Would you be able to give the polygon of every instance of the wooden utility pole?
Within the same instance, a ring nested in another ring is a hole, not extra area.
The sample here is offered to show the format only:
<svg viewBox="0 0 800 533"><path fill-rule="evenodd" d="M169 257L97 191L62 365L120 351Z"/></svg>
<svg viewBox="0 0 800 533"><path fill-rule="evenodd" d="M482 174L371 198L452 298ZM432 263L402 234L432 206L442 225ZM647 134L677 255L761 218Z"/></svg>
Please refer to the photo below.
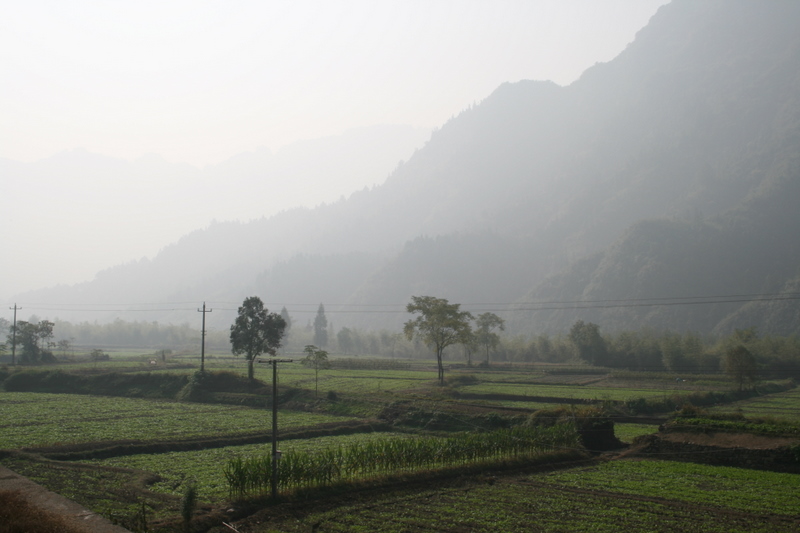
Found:
<svg viewBox="0 0 800 533"><path fill-rule="evenodd" d="M265 360L258 360L259 363L271 364L273 368L272 389L272 466L271 489L272 500L277 500L278 494L278 461L280 454L277 448L278 433L277 412L277 363L289 363L293 361L292 359L282 359L272 358Z"/></svg>
<svg viewBox="0 0 800 533"><path fill-rule="evenodd" d="M202 317L201 340L201 367L200 371L204 373L204 348L206 331L205 327L205 323L206 313L209 313L213 311L213 309L206 310L206 305L204 301L202 309L196 310L203 313Z"/></svg>
<svg viewBox="0 0 800 533"><path fill-rule="evenodd" d="M15 360L16 338L16 316L17 310L23 309L17 307L16 302L13 308L8 308L14 310L13 320L12 335L12 366L15 366Z"/></svg>

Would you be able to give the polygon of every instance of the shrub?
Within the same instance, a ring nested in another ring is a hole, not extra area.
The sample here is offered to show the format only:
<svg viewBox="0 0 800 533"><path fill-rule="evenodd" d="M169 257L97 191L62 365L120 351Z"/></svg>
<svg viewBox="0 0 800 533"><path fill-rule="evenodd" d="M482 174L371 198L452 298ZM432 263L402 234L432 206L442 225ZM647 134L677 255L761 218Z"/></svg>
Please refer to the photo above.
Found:
<svg viewBox="0 0 800 533"><path fill-rule="evenodd" d="M100 394L112 396L157 397L174 398L187 382L187 376L170 374L132 373L134 374L107 373L88 376L58 371L28 371L12 373L5 381L4 386L7 391L22 392L41 392L87 394Z"/></svg>
<svg viewBox="0 0 800 533"><path fill-rule="evenodd" d="M446 383L450 386L461 386L474 384L479 382L479 379L473 374L456 374L446 377Z"/></svg>
<svg viewBox="0 0 800 533"><path fill-rule="evenodd" d="M596 451L615 449L623 445L616 437L614 431L614 422L604 410L590 406L571 406L535 411L524 424L529 427L548 427L569 423L573 424L580 436L582 444L589 450Z"/></svg>
<svg viewBox="0 0 800 533"><path fill-rule="evenodd" d="M675 413L675 417L690 418L698 417L702 417L707 415L707 411L690 403L686 403Z"/></svg>
<svg viewBox="0 0 800 533"><path fill-rule="evenodd" d="M188 530L197 502L197 491L196 486L191 482L186 488L182 497L181 504L181 513L184 523L185 529Z"/></svg>
<svg viewBox="0 0 800 533"><path fill-rule="evenodd" d="M209 398L208 389L209 374L198 371L191 375L188 382L179 392L176 397L177 400L182 401L189 401L200 402L205 401Z"/></svg>
<svg viewBox="0 0 800 533"><path fill-rule="evenodd" d="M39 373L31 371L15 372L7 377L4 383L4 388L10 392L19 392L23 391L36 392L40 380Z"/></svg>

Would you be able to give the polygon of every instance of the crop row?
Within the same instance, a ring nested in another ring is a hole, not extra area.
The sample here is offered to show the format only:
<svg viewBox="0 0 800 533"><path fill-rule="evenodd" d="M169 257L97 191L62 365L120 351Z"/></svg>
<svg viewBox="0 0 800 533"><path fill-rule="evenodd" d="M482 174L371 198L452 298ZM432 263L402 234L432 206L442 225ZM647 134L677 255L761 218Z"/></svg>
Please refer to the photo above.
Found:
<svg viewBox="0 0 800 533"><path fill-rule="evenodd" d="M467 487L410 491L374 501L362 501L307 515L298 525L283 523L274 531L306 531L311 528L327 532L368 531L396 532L419 531L489 531L524 532L528 531L614 533L621 531L687 531L713 533L748 532L795 532L799 523L788 512L778 520L764 515L769 509L759 508L756 500L735 502L727 497L731 485L743 482L739 470L707 466L680 471L682 482L691 486L719 485L720 489L701 492L694 501L690 496L659 490L660 477L656 475L659 465L648 462L611 461L596 468L577 468L549 474L534 474L529 477L529 483L500 478L493 484L473 484ZM754 491L765 490L765 498L783 490L780 500L787 502L797 495L784 480L763 472L764 477L751 479ZM594 475L596 483L587 486L588 490L576 490L572 480ZM617 485L631 486L637 483L644 487L641 495L632 492L622 497ZM792 511L788 505L777 512ZM770 488L773 479L780 488Z"/></svg>
<svg viewBox="0 0 800 533"><path fill-rule="evenodd" d="M566 486L587 490L600 490L643 497L655 497L699 504L722 506L753 513L768 513L792 515L800 515L800 502L797 491L800 481L800 475L730 467L726 467L680 462L650 460L646 461L618 461L602 463L593 468L555 472L545 476L546 483L562 487Z"/></svg>
<svg viewBox="0 0 800 533"><path fill-rule="evenodd" d="M239 406L184 403L170 401L113 397L101 397L67 394L0 392L0 406L3 416L0 426L0 449L12 449L98 441L135 440L163 441L179 438L244 434L270 431L272 418L270 410ZM291 411L279 411L280 428L312 426L323 423L351 419L322 414Z"/></svg>
<svg viewBox="0 0 800 533"><path fill-rule="evenodd" d="M539 385L504 383L482 383L475 385L467 385L459 389L462 393L485 394L504 394L526 396L556 397L579 400L611 400L622 401L637 398L657 398L669 394L663 390L603 387L550 385Z"/></svg>
<svg viewBox="0 0 800 533"><path fill-rule="evenodd" d="M327 485L355 479L367 479L405 472L463 466L487 461L534 457L551 451L577 448L580 439L573 424L560 424L549 428L535 427L524 427L480 433L462 433L447 437L421 437L414 439L387 439L332 448L317 453L289 452L281 457L278 474L279 487L284 490ZM270 485L272 477L272 459L269 454L260 457L238 458L229 461L225 471L232 496L256 495L265 492Z"/></svg>
<svg viewBox="0 0 800 533"><path fill-rule="evenodd" d="M800 421L800 389L794 389L789 391L762 396L711 408L709 411L715 413L727 413L738 412L747 417L772 417L797 421Z"/></svg>
<svg viewBox="0 0 800 533"><path fill-rule="evenodd" d="M800 436L800 424L785 421L767 422L753 422L745 420L722 420L710 418L696 417L681 417L670 424L671 426L683 429L692 429L703 432L714 431L719 431L753 433L761 435L776 436L796 437Z"/></svg>
<svg viewBox="0 0 800 533"><path fill-rule="evenodd" d="M382 502L378 505L341 507L335 510L310 516L304 522L306 529L293 529L291 525L270 531L307 531L316 524L323 524L318 530L328 533L345 533L355 531L380 531L386 533L404 533L410 531L455 531L525 533L533 531L583 533L618 533L622 531L639 531L656 532L689 531L700 533L785 533L794 532L794 528L766 522L755 517L737 516L735 521L726 516L716 516L690 508L675 507L668 502L660 502L620 499L601 494L577 494L567 491L549 489L545 491L518 485L499 486L495 485L447 493L428 491L402 501Z"/></svg>
<svg viewBox="0 0 800 533"><path fill-rule="evenodd" d="M531 402L532 401L520 401L502 400L504 401L489 402L486 404L493 405L497 405L503 407L508 407L518 409L536 410L545 409L552 409L563 405L563 403Z"/></svg>
<svg viewBox="0 0 800 533"><path fill-rule="evenodd" d="M269 531L299 532L314 529L327 532L364 531L400 532L411 531L560 531L617 533L621 531L691 531L712 533L745 532L796 532L800 523L800 511L797 499L798 475L665 461L627 461L619 460L554 472L492 479L492 484L475 482L466 486L405 490L400 488L375 500L365 493L355 501L301 517L293 515L289 522L270 521ZM152 488L177 495L182 493L185 481L197 483L202 501L213 501L225 497L226 490L220 464L238 449L233 447L223 453L212 450L150 456L139 461L139 456L96 461L100 464L142 469L158 473L165 479ZM51 487L99 512L108 504L86 498L80 487L96 496L102 483L113 482L103 494L114 492L121 481L103 479L112 473L68 468L69 483ZM30 461L31 471L22 464L9 465L18 472L50 487L47 477L60 467ZM312 439L318 450L351 440L364 440L387 437L382 434ZM239 453L254 454L263 453L265 445L238 447ZM282 445L304 447L309 441L290 441ZM207 482L203 476L213 473ZM251 528L247 531L267 531Z"/></svg>
<svg viewBox="0 0 800 533"><path fill-rule="evenodd" d="M325 370L319 374L319 387L321 391L333 390L339 393L353 392L357 393L415 388L433 381L436 376L436 372L424 371L410 371L398 370L386 371L364 370ZM312 370L303 368L284 367L279 375L279 384L307 388L314 388L315 377Z"/></svg>
<svg viewBox="0 0 800 533"><path fill-rule="evenodd" d="M135 469L149 472L157 475L160 481L150 486L150 490L180 496L189 482L196 487L199 498L205 501L220 501L228 495L229 490L224 472L228 461L240 457L259 457L270 451L270 444L253 444L191 451L151 454L141 454L88 461L87 464ZM378 440L393 439L399 440L413 438L406 434L378 432L283 441L281 447L285 453L320 453L327 449Z"/></svg>

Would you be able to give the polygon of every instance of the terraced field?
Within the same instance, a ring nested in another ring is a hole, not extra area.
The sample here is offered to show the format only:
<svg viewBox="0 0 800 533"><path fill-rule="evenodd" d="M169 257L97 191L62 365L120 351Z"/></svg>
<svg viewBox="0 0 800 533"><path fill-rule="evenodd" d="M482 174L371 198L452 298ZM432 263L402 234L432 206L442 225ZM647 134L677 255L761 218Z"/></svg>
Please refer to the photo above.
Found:
<svg viewBox="0 0 800 533"><path fill-rule="evenodd" d="M286 508L284 519L273 519L266 525L256 524L267 515L255 517L243 524L252 533L314 531L323 532L382 531L393 532L426 531L517 532L593 532L646 531L661 532L684 531L716 533L743 532L794 532L800 527L800 503L795 495L799 476L679 463L642 461L615 461L597 465L505 478L486 477L476 482L455 482L421 490L417 488L376 495L363 502L357 501L359 496L338 502L334 509ZM743 483L747 484L747 491L737 490ZM761 503L770 498L770 505ZM668 480L663 488L662 479Z"/></svg>
<svg viewBox="0 0 800 533"><path fill-rule="evenodd" d="M358 393L405 390L411 390L428 386L436 380L437 374L433 371L402 371L368 370L325 370L320 372L319 379L319 388L320 392L334 391L338 394L345 393ZM281 383L291 386L313 389L315 385L313 371L299 367L285 367L281 372Z"/></svg>
<svg viewBox="0 0 800 533"><path fill-rule="evenodd" d="M541 476L533 476L532 479L562 488L609 492L631 496L661 498L680 503L715 506L757 515L766 514L799 518L800 500L797 493L800 476L794 474L670 461L649 460L645 461L617 461L601 463L588 468L556 472Z"/></svg>
<svg viewBox="0 0 800 533"><path fill-rule="evenodd" d="M4 416L0 420L0 449L11 449L63 445L77 443L127 440L164 441L209 436L238 435L269 431L272 423L271 410L240 406L185 403L171 401L113 397L103 397L80 395L13 392L0 392L0 407ZM324 423L348 420L353 418L323 414L292 411L280 411L278 416L282 428L313 426Z"/></svg>
<svg viewBox="0 0 800 533"><path fill-rule="evenodd" d="M547 385L523 383L503 383L491 382L464 386L459 389L460 393L470 394L493 395L508 395L538 397L555 397L576 400L611 400L622 401L637 398L656 398L665 396L665 391L646 388L630 388L614 387Z"/></svg>
<svg viewBox="0 0 800 533"><path fill-rule="evenodd" d="M784 419L794 421L800 421L800 389L796 388L785 392L777 393L763 396L719 406L709 409L711 413L740 413L747 417L773 417L777 419Z"/></svg>
<svg viewBox="0 0 800 533"><path fill-rule="evenodd" d="M629 444L638 436L651 434L658 431L658 426L651 424L625 423L616 422L614 428L615 436L624 443Z"/></svg>
<svg viewBox="0 0 800 533"><path fill-rule="evenodd" d="M428 481L352 487L333 490L322 504L290 502L239 523L241 531L614 531L800 531L800 501L796 497L800 476L655 461L611 461L544 473L522 472L502 466L461 477L431 475ZM179 402L172 400L0 391L0 451L76 445L101 446L118 441L165 445L163 452L120 456L104 459L56 461L25 454L1 453L3 464L105 515L127 517L146 506L151 522L178 516L180 496L190 484L197 486L203 512L231 505L222 469L230 458L268 455L269 444L231 446L227 439L271 431L271 410L240 405ZM448 386L439 388L432 365L419 363L404 370L327 370L320 372L319 399L314 394L314 372L296 363L280 367L279 388L294 387L287 408L279 411L280 432L329 424L348 433L347 425L358 421L357 431L380 429L374 433L283 440L281 450L318 450L389 436L402 440L426 431L447 432L455 427L485 432L510 423L519 424L532 411L564 404L663 398L675 392L728 386L713 376L702 383L676 384L658 376L627 379L582 371L554 374L531 368L504 370L460 367L447 372ZM711 409L780 418L800 419L800 390L795 389ZM651 424L618 424L617 435L624 443L657 429ZM209 367L245 374L243 360L210 360ZM150 370L139 361L111 361L108 370L142 372ZM392 433L384 432L395 420L375 417L396 408L402 411ZM218 441L195 450L169 446L176 443L197 444L212 437ZM165 368L160 373L192 374L193 368ZM269 381L266 365L257 365L256 377ZM525 396L547 398L554 401L526 401ZM94 373L104 366L77 369ZM238 401L236 393L226 400Z"/></svg>
<svg viewBox="0 0 800 533"><path fill-rule="evenodd" d="M160 480L149 487L153 491L180 497L185 491L188 482L195 485L202 500L212 502L223 500L228 497L229 492L223 471L228 460L238 457L244 458L260 456L271 453L271 444L257 444L255 445L231 446L193 451L152 454L142 454L90 461L86 463L107 467L116 467L158 473ZM386 438L399 439L412 438L409 434L380 432L349 435L332 436L281 441L280 450L285 453L295 451L311 453L354 443L363 443Z"/></svg>

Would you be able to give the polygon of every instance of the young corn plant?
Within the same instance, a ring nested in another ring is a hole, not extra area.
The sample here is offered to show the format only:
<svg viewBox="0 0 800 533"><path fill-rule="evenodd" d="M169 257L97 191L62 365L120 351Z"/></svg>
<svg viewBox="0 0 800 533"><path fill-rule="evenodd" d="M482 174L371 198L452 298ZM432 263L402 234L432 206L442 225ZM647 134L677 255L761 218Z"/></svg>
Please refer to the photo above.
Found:
<svg viewBox="0 0 800 533"><path fill-rule="evenodd" d="M485 462L537 457L545 453L579 447L579 437L574 425L566 423L548 427L519 427L479 433L462 433L447 437L422 437L414 439L387 439L336 447L315 453L290 451L283 454L279 467L279 487L281 491L322 486L349 481L373 479L401 473L463 466ZM270 488L272 463L269 457L234 458L226 464L225 473L231 497L240 498L265 494Z"/></svg>

